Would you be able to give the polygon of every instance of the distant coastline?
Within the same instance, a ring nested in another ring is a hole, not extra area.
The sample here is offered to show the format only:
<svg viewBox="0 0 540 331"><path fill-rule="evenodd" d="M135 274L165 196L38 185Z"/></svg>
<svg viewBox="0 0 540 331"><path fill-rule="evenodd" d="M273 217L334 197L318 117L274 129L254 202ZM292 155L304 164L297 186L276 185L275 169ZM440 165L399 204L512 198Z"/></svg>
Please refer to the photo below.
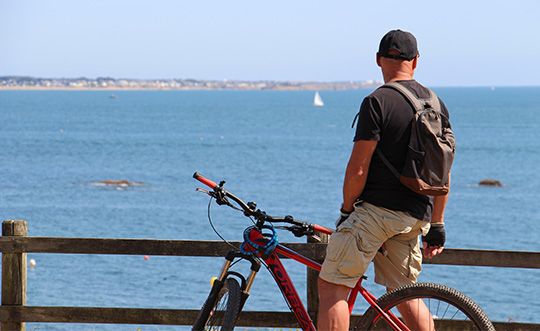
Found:
<svg viewBox="0 0 540 331"><path fill-rule="evenodd" d="M321 90L345 90L371 88L381 85L381 82L371 80L361 81L327 82L305 81L273 81L269 80L259 81L225 80L170 79L119 79L108 77L88 78L84 77L78 78L42 78L23 76L0 76L0 90L105 90L109 91L120 90L280 90L285 91L306 90L310 91Z"/></svg>

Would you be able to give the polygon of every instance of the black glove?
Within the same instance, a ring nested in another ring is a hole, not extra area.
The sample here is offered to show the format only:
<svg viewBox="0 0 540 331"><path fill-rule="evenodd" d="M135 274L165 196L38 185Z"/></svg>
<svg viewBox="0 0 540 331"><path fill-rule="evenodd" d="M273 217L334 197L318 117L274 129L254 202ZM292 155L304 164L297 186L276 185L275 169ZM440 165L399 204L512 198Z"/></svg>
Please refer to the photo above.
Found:
<svg viewBox="0 0 540 331"><path fill-rule="evenodd" d="M346 212L342 209L340 209L340 216L338 218L335 223L337 229L338 226L342 223L349 217L351 213L350 212Z"/></svg>
<svg viewBox="0 0 540 331"><path fill-rule="evenodd" d="M427 243L428 247L432 246L439 247L443 247L445 243L445 230L444 223L431 223L431 226L427 235L423 236L422 237L423 243Z"/></svg>

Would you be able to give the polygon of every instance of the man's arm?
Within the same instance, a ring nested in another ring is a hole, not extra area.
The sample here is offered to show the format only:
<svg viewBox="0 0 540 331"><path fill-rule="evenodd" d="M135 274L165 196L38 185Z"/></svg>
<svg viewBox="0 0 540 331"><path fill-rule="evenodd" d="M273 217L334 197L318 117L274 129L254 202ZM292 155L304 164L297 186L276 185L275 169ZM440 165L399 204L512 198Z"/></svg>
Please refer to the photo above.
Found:
<svg viewBox="0 0 540 331"><path fill-rule="evenodd" d="M378 141L358 140L354 144L346 170L343 187L343 200L342 211L347 212L352 212L354 209L354 203L364 189L372 157L377 145Z"/></svg>
<svg viewBox="0 0 540 331"><path fill-rule="evenodd" d="M431 224L444 224L444 212L449 196L449 192L445 195L439 196L434 197L433 205L433 209L431 221ZM425 242L423 243L424 253L424 257L431 258L443 252L444 247L430 246ZM449 179L449 185L450 183L450 177Z"/></svg>
<svg viewBox="0 0 540 331"><path fill-rule="evenodd" d="M447 195L438 196L434 197L433 208L431 223L444 223L444 211L448 200L449 194L445 194Z"/></svg>

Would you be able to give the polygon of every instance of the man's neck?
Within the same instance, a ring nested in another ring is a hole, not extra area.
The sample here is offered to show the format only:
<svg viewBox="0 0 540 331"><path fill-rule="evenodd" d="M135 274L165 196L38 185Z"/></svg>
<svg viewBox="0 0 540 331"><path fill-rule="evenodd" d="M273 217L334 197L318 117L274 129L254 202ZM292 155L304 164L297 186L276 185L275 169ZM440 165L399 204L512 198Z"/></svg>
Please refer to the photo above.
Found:
<svg viewBox="0 0 540 331"><path fill-rule="evenodd" d="M387 83L397 81L408 80L412 80L414 79L412 74L401 72L396 73L391 75L385 75L384 78L384 82Z"/></svg>

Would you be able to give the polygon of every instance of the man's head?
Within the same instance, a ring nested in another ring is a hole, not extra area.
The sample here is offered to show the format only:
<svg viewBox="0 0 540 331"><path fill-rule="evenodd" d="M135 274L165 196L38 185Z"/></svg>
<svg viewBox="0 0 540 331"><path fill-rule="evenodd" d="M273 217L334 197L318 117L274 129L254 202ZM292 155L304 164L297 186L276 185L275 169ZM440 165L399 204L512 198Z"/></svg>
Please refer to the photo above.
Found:
<svg viewBox="0 0 540 331"><path fill-rule="evenodd" d="M407 32L397 29L399 30L392 30L383 36L379 45L379 49L377 55L383 57L395 59L405 60L409 61L413 59L418 55L417 44L416 38L409 32Z"/></svg>
<svg viewBox="0 0 540 331"><path fill-rule="evenodd" d="M394 80L412 79L416 68L418 56L419 56L416 39L411 33L400 30L393 30L385 34L381 40L377 54L377 63L381 68L383 73L384 81L387 82Z"/></svg>

